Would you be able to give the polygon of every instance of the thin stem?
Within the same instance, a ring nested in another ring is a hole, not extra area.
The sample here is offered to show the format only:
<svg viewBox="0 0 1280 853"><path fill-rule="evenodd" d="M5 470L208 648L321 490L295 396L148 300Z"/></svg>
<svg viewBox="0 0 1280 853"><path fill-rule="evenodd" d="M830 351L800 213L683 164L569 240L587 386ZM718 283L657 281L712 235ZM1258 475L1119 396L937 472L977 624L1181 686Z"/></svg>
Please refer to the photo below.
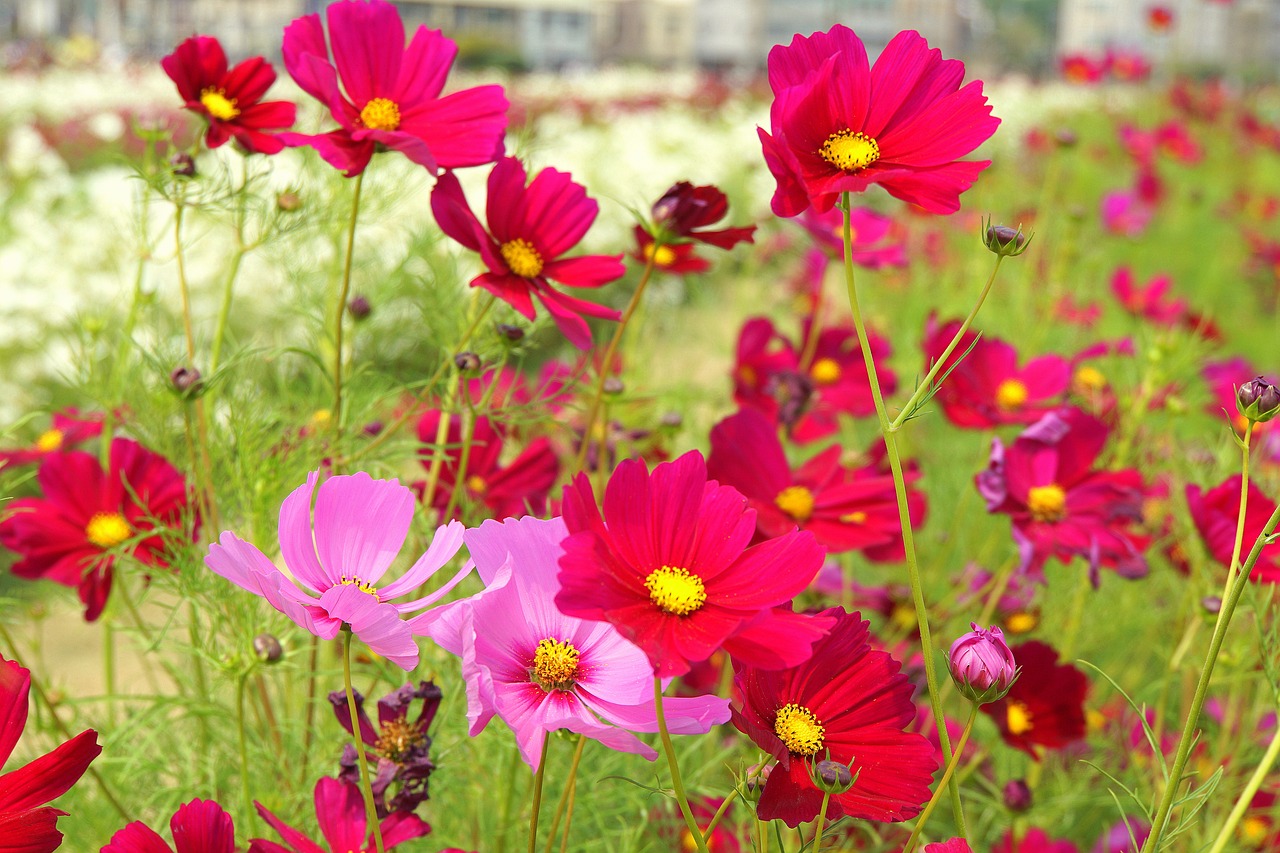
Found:
<svg viewBox="0 0 1280 853"><path fill-rule="evenodd" d="M655 259L662 244L655 241L652 253L648 253L648 257L640 279L616 327L600 363L597 380L591 401L586 414L582 439L575 461L574 471L583 470L594 428L604 394L604 386L612 368L613 361L628 323L638 307L643 293L646 288L655 267Z"/></svg>
<svg viewBox="0 0 1280 853"><path fill-rule="evenodd" d="M247 677L247 672L239 676L237 687L237 722L241 778L242 810L251 822L254 818L255 811L252 806L253 802L250 783L250 771L248 755L248 741L245 714L245 696Z"/></svg>
<svg viewBox="0 0 1280 853"><path fill-rule="evenodd" d="M211 347L209 370L211 376L215 374L220 360L220 355L233 297L234 287L243 258L249 250L245 243L244 237L248 180L248 157L241 157L241 183L235 217L235 251L232 257L225 283Z"/></svg>
<svg viewBox="0 0 1280 853"><path fill-rule="evenodd" d="M735 787L724 799L717 810L713 815L704 832L704 837L710 838L712 834L734 801L740 794L739 788Z"/></svg>
<svg viewBox="0 0 1280 853"><path fill-rule="evenodd" d="M544 785L545 771L547 764L547 757L550 738L544 733L543 740L538 768L535 774L533 795L531 809L528 853L536 853L538 824Z"/></svg>
<svg viewBox="0 0 1280 853"><path fill-rule="evenodd" d="M845 279L850 307L865 366L894 484L909 581L917 622L931 707L938 733L944 761L950 764L952 752L939 690L933 646L914 542L906 484L893 426L888 419L872 351L857 299L851 248L852 236L849 193L842 193ZM953 781L950 790L955 821L961 833L965 834L965 822L957 785Z"/></svg>
<svg viewBox="0 0 1280 853"><path fill-rule="evenodd" d="M676 799L691 836L697 846L698 853L708 853L706 842L689 806L669 732L666 724L663 700L663 691L660 677L654 677L654 697L659 735L667 758Z"/></svg>
<svg viewBox="0 0 1280 853"><path fill-rule="evenodd" d="M957 745L956 749L930 799L921 813L904 848L902 853L911 853L927 821L938 802L943 788L948 786L960 762L962 754L976 720L980 705L974 701L971 706L970 713ZM961 836L964 837L964 831L961 827Z"/></svg>
<svg viewBox="0 0 1280 853"><path fill-rule="evenodd" d="M370 782L358 710L352 685L351 670L351 648L352 632L349 626L343 626L343 651L344 683L349 713L353 731L353 740L356 750L360 780L365 806L367 824L371 829L377 853L384 853L385 849L373 794Z"/></svg>
<svg viewBox="0 0 1280 853"><path fill-rule="evenodd" d="M1238 798L1208 853L1222 853L1231 839L1239 822L1252 803L1253 798L1265 780L1280 753L1280 727L1278 727L1273 736L1263 757Z"/></svg>
<svg viewBox="0 0 1280 853"><path fill-rule="evenodd" d="M582 755L586 740L585 736L579 734L579 742L571 765L570 776L567 786L567 794L568 798L567 809L565 816L565 824L560 847L560 853L566 853L568 840L576 801L577 769ZM550 837L548 843L548 853L550 853Z"/></svg>
<svg viewBox="0 0 1280 853"><path fill-rule="evenodd" d="M308 779L308 758L314 734L314 717L316 704L317 682L318 675L319 637L313 634L310 639L310 649L308 659L307 693L305 715L305 723L303 729L303 747L300 757L300 778L301 784L305 785Z"/></svg>
<svg viewBox="0 0 1280 853"><path fill-rule="evenodd" d="M830 792L824 790L819 812L816 819L815 833L812 848L813 853L819 853L821 849L821 843L825 824L826 814L830 798Z"/></svg>
<svg viewBox="0 0 1280 853"><path fill-rule="evenodd" d="M354 245L364 171L355 178L342 279L333 322L334 350L334 400L331 413L335 448L339 443L342 436L341 418L342 414L343 368L343 344L344 318L350 288L354 249Z"/></svg>
<svg viewBox="0 0 1280 853"><path fill-rule="evenodd" d="M572 801L574 791L576 787L576 777L580 761L585 747L586 737L579 733L569 773L569 777L556 808L547 841L546 849L548 853L552 850L556 834L567 804ZM567 842L568 827L566 823L565 832L565 839Z"/></svg>
<svg viewBox="0 0 1280 853"><path fill-rule="evenodd" d="M505 853L509 824L510 808L516 780L519 776L518 770L520 762L520 754L518 750L512 749L510 754L505 774L507 782L504 788L499 814L500 822L494 849L494 853Z"/></svg>

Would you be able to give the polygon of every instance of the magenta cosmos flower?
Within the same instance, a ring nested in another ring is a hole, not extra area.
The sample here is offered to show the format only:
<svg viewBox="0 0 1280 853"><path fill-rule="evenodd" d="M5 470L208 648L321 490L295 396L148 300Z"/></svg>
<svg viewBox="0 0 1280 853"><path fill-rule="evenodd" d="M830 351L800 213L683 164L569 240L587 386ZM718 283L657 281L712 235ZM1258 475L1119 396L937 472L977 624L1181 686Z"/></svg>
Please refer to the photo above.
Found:
<svg viewBox="0 0 1280 853"><path fill-rule="evenodd" d="M778 182L771 206L777 216L792 217L812 206L820 213L831 209L842 192L862 192L878 183L891 195L939 214L959 210L959 194L969 188L990 161L958 161L992 135L998 125L978 80L960 88L965 66L957 60L945 60L915 31L901 32L890 41L871 68L863 42L848 28L839 24L827 32L795 37L789 46L774 46L768 57L769 80L775 97L771 110L771 134L759 129L767 166Z"/></svg>
<svg viewBox="0 0 1280 853"><path fill-rule="evenodd" d="M115 833L99 853L172 853L176 848L176 853L236 853L233 819L217 802L196 799L179 807L170 820L170 828L173 840L172 847L156 832L143 822L134 821Z"/></svg>
<svg viewBox="0 0 1280 853"><path fill-rule="evenodd" d="M652 669L644 652L628 641L610 624L567 616L556 609L557 573L567 531L561 519L542 520L527 517L499 522L489 521L466 533L466 542L487 589L473 598L445 607L427 630L440 646L461 657L463 676L468 686L468 713L473 737L497 714L513 729L524 761L536 771L546 735L562 728L588 736L610 748L654 759L657 753L633 732L657 732ZM728 701L714 696L664 699L664 710L670 732L698 735L729 719Z"/></svg>
<svg viewBox="0 0 1280 853"><path fill-rule="evenodd" d="M204 563L214 572L248 591L259 595L301 627L324 639L333 639L346 624L370 649L408 671L417 665L419 653L412 632L413 623L402 618L440 601L472 569L468 563L442 587L426 597L399 603L391 601L414 591L452 559L462 544L463 524L454 521L438 529L427 551L399 579L381 587L377 585L402 548L410 526L416 501L412 491L395 480L375 480L365 473L332 477L315 489L319 474L315 472L281 504L279 538L282 557L292 577L286 576L258 548L227 531L211 546ZM312 524L312 496L316 495Z"/></svg>
<svg viewBox="0 0 1280 853"><path fill-rule="evenodd" d="M83 415L75 408L67 408L52 414L49 429L40 434L30 447L0 450L0 464L15 465L36 462L51 454L70 450L83 443L101 435L104 417L100 412Z"/></svg>
<svg viewBox="0 0 1280 853"><path fill-rule="evenodd" d="M790 610L790 601L808 586L822 566L824 552L809 532L794 530L749 548L757 521L744 496L735 489L709 480L703 455L692 450L673 462L659 464L651 474L641 460L627 460L618 465L606 488L602 515L587 477L581 474L564 490L564 518L570 537L565 540L556 605L567 615L609 621L648 655L653 671L663 677L682 675L721 648L744 662L766 669L795 666L808 658L812 646L832 622L799 615Z"/></svg>
<svg viewBox="0 0 1280 853"><path fill-rule="evenodd" d="M325 844L317 843L293 827L285 823L256 801L255 806L262 817L285 841L284 845L263 839L251 839L249 853L352 853L376 849L372 831L369 827L360 787L329 777L323 777L317 782L314 792L315 813ZM379 823L379 827L385 849L391 849L405 842L429 834L432 827L415 815L405 812L393 812Z"/></svg>
<svg viewBox="0 0 1280 853"><path fill-rule="evenodd" d="M577 288L597 288L621 276L625 270L620 255L561 257L583 238L598 214L598 205L569 174L546 167L527 184L526 169L517 158L505 157L496 164L489 177L486 209L487 231L471 209L456 177L449 173L441 177L431 197L432 210L443 233L480 255L489 271L472 280L471 285L485 288L531 321L537 316L531 297L535 296L551 314L558 328L577 348L590 349L591 333L582 315L618 320L618 311L566 295L551 287L550 281Z"/></svg>
<svg viewBox="0 0 1280 853"><path fill-rule="evenodd" d="M282 51L286 69L301 88L324 104L341 127L318 135L286 134L281 137L288 144L314 147L324 160L350 177L362 173L378 147L399 151L435 174L438 170L486 164L502 156L508 103L499 85L477 87L439 97L458 49L455 43L438 32L419 27L406 48L404 27L396 7L389 2L344 0L327 7L329 46L318 13L298 18L285 29Z"/></svg>
<svg viewBox="0 0 1280 853"><path fill-rule="evenodd" d="M77 781L101 751L95 730L86 730L53 750L27 764L0 775L0 850L18 853L49 853L60 846L63 836L56 828L57 818L67 813L43 805L65 793ZM0 768L8 760L24 730L28 715L28 701L31 679L29 670L0 656Z"/></svg>
<svg viewBox="0 0 1280 853"><path fill-rule="evenodd" d="M205 140L209 148L217 148L233 137L248 151L272 155L283 149L285 143L267 131L287 129L295 122L296 104L283 101L263 102L262 98L276 79L275 69L261 57L253 57L229 69L226 54L217 39L209 36L194 36L180 43L173 53L163 58L161 64L166 73L175 83L186 108L204 117L209 122Z"/></svg>
<svg viewBox="0 0 1280 853"><path fill-rule="evenodd" d="M1186 488L1186 496L1191 517L1211 557L1223 566L1230 566L1237 525L1242 476L1236 474L1214 488L1204 490L1197 485L1189 484ZM1241 563L1247 558L1253 545L1276 508L1276 504L1254 482L1250 480L1240 556ZM1263 547L1250 575L1252 582L1280 583L1280 544L1271 544Z"/></svg>

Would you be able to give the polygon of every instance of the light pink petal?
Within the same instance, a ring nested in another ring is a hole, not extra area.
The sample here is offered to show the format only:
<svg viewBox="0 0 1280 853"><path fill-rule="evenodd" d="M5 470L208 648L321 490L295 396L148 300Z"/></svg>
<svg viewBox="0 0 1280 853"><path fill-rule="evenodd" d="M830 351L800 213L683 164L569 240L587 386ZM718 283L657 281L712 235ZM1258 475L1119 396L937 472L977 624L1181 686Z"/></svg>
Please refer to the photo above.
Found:
<svg viewBox="0 0 1280 853"><path fill-rule="evenodd" d="M713 696L664 698L663 708L668 731L674 734L706 734L715 725L726 723L730 718L729 700ZM602 700L592 696L582 696L583 702L605 719L619 726L634 732L658 732L657 721L650 684L650 699L646 704L620 705Z"/></svg>
<svg viewBox="0 0 1280 853"><path fill-rule="evenodd" d="M301 627L324 639L332 639L341 627L341 623L329 617L315 606L315 602L297 588L254 546L239 539L229 532L224 532L218 543L212 544L204 562L211 571L252 593L263 596L270 604Z"/></svg>
<svg viewBox="0 0 1280 853"><path fill-rule="evenodd" d="M363 591L353 583L333 587L322 595L319 605L333 618L349 625L353 633L374 651L407 671L417 666L419 651L408 625L393 605L380 603L374 595Z"/></svg>
<svg viewBox="0 0 1280 853"><path fill-rule="evenodd" d="M326 573L316 556L312 532L311 504L319 472L310 472L305 484L297 488L283 501L279 515L278 534L283 558L297 582L306 589L318 595L338 581L338 575Z"/></svg>
<svg viewBox="0 0 1280 853"><path fill-rule="evenodd" d="M318 556L328 578L355 578L375 586L398 554L406 538L416 503L412 491L395 480L375 480L363 471L352 475L331 477L320 486L315 509L315 537Z"/></svg>
<svg viewBox="0 0 1280 853"><path fill-rule="evenodd" d="M401 578L379 589L379 595L384 601L396 598L422 585L453 558L462 546L465 527L461 522L455 520L437 529L427 550ZM423 600L426 604L415 602L415 607L427 606L442 597L469 573L469 568L465 565L446 587Z"/></svg>

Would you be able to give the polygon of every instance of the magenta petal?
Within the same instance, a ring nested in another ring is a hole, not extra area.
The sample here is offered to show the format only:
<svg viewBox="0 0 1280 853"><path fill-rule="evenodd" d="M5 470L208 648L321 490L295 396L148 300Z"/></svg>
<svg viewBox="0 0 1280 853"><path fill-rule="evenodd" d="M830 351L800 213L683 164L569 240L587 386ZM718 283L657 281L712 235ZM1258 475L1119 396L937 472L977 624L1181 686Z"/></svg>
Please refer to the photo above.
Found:
<svg viewBox="0 0 1280 853"><path fill-rule="evenodd" d="M364 3L340 2L329 6L327 10L328 30L336 67L345 89L355 104L362 106L374 97L392 97L395 92L405 45L405 34L398 10L391 3L379 2Z"/></svg>
<svg viewBox="0 0 1280 853"><path fill-rule="evenodd" d="M0 659L0 769L4 766L23 732L29 714L28 703L30 684L30 672L16 662Z"/></svg>
<svg viewBox="0 0 1280 853"><path fill-rule="evenodd" d="M367 166L375 150L375 143L371 140L356 141L347 130L336 130L328 133L313 135L294 133L283 133L277 137L286 145L294 147L301 146L311 146L327 163L343 172L345 176L352 177L363 172Z"/></svg>
<svg viewBox="0 0 1280 853"><path fill-rule="evenodd" d="M317 782L314 792L315 811L322 834L333 851L353 851L365 849L367 823L362 796L358 787L331 777L323 777Z"/></svg>
<svg viewBox="0 0 1280 853"><path fill-rule="evenodd" d="M90 728L26 765L0 776L0 812L13 811L24 811L38 807L60 796L79 780L90 764L101 752L102 748L97 742L97 732Z"/></svg>
<svg viewBox="0 0 1280 853"><path fill-rule="evenodd" d="M329 578L356 579L375 586L399 553L407 535L415 507L415 499L412 491L395 480L375 480L362 471L352 475L332 477L320 485L315 508L315 541L321 564Z"/></svg>
<svg viewBox="0 0 1280 853"><path fill-rule="evenodd" d="M424 26L418 28L409 44L404 51L394 98L404 111L411 109L414 105L437 98L441 92L458 51L457 44L437 30L429 30Z"/></svg>
<svg viewBox="0 0 1280 853"><path fill-rule="evenodd" d="M455 520L438 528L427 550L401 578L380 588L379 595L384 601L397 598L422 585L453 558L462 547L465 527L461 522ZM469 573L469 568L464 565L463 570L446 585L450 589ZM428 604L448 593L446 589L424 599Z"/></svg>
<svg viewBox="0 0 1280 853"><path fill-rule="evenodd" d="M235 834L231 816L215 801L196 799L181 806L174 815L170 823L176 853L235 853Z"/></svg>
<svg viewBox="0 0 1280 853"><path fill-rule="evenodd" d="M338 581L338 575L327 573L321 565L316 555L312 529L312 500L319 472L310 472L305 484L294 490L282 503L279 515L278 533L282 557L299 584L317 595Z"/></svg>
<svg viewBox="0 0 1280 853"><path fill-rule="evenodd" d="M108 843L102 847L100 853L173 853L172 849L161 836L141 821L135 821L114 833ZM5 848L0 844L0 851Z"/></svg>

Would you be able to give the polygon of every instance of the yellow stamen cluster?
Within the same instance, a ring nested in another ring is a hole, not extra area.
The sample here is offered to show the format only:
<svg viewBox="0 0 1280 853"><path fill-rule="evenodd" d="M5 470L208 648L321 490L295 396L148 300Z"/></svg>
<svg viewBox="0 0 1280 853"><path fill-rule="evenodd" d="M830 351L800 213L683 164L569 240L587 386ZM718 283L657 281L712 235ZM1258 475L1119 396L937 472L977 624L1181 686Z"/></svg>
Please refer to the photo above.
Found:
<svg viewBox="0 0 1280 853"><path fill-rule="evenodd" d="M109 549L127 540L132 534L132 529L123 515L117 512L98 512L91 517L85 529L87 539L93 544L104 549Z"/></svg>
<svg viewBox="0 0 1280 853"><path fill-rule="evenodd" d="M651 243L645 246L643 253L645 260L653 260L655 266L662 268L670 266L676 259L676 253L674 249L666 245L662 245Z"/></svg>
<svg viewBox="0 0 1280 853"><path fill-rule="evenodd" d="M1094 367L1083 365L1076 369L1073 378L1073 382L1078 392L1083 394L1100 392L1106 387L1107 381L1104 375Z"/></svg>
<svg viewBox="0 0 1280 853"><path fill-rule="evenodd" d="M59 450L63 446L64 434L61 430L56 429L52 429L45 432L39 436L36 442L36 448L42 452L47 453Z"/></svg>
<svg viewBox="0 0 1280 853"><path fill-rule="evenodd" d="M1016 736L1024 734L1033 728L1033 716L1024 703L1014 700L1007 703L1007 727L1010 733Z"/></svg>
<svg viewBox="0 0 1280 853"><path fill-rule="evenodd" d="M573 689L579 674L580 654L573 644L548 637L540 641L535 651L533 667L530 673L533 680L546 691L569 691Z"/></svg>
<svg viewBox="0 0 1280 853"><path fill-rule="evenodd" d="M846 129L830 135L818 151L822 159L839 169L844 171L853 172L866 167L880 159L880 149L877 141L861 132L854 132Z"/></svg>
<svg viewBox="0 0 1280 853"><path fill-rule="evenodd" d="M707 599L704 583L701 578L682 567L661 566L650 573L645 580L644 585L649 590L651 602L666 613L679 616L686 616L700 609Z"/></svg>
<svg viewBox="0 0 1280 853"><path fill-rule="evenodd" d="M1024 634L1033 630L1038 624L1038 615L1032 611L1020 611L1010 614L1004 621L1005 629L1008 634Z"/></svg>
<svg viewBox="0 0 1280 853"><path fill-rule="evenodd" d="M1066 516L1066 494L1062 487L1056 484L1031 487L1028 492L1027 506L1033 518L1038 521L1051 523L1059 521Z"/></svg>
<svg viewBox="0 0 1280 853"><path fill-rule="evenodd" d="M824 746L825 728L808 708L794 703L788 703L778 710L776 714L774 728L776 734L792 754L804 756L813 756Z"/></svg>
<svg viewBox="0 0 1280 853"><path fill-rule="evenodd" d="M354 586L361 591L374 597L380 604L381 600L375 586L356 577L342 578L339 583L342 585L350 585Z"/></svg>
<svg viewBox="0 0 1280 853"><path fill-rule="evenodd" d="M240 113L237 104L237 99L227 97L224 89L211 87L203 90L200 97L200 101L212 118L222 121L229 121L237 117Z"/></svg>
<svg viewBox="0 0 1280 853"><path fill-rule="evenodd" d="M515 275L527 278L533 278L541 274L544 264L542 257L530 242L520 238L502 243L499 248L500 254L510 270Z"/></svg>
<svg viewBox="0 0 1280 853"><path fill-rule="evenodd" d="M363 126L371 130L394 131L400 126L401 114L398 104L387 98L376 97L367 102L360 112L360 120Z"/></svg>
<svg viewBox="0 0 1280 853"><path fill-rule="evenodd" d="M793 485L785 488L775 497L775 505L783 512L799 523L806 521L811 517L815 503L814 494L804 486Z"/></svg>
<svg viewBox="0 0 1280 853"><path fill-rule="evenodd" d="M1016 379L1005 379L998 387L996 393L996 403L999 408L1006 411L1018 409L1027 401L1029 394L1027 386L1022 382Z"/></svg>
<svg viewBox="0 0 1280 853"><path fill-rule="evenodd" d="M381 734L374 748L380 755L398 763L412 750L423 745L425 741L425 732L418 723L402 718L389 720L381 725Z"/></svg>
<svg viewBox="0 0 1280 853"><path fill-rule="evenodd" d="M840 379L842 371L838 362L831 358L820 358L815 361L810 369L810 376L817 385L831 385Z"/></svg>
<svg viewBox="0 0 1280 853"><path fill-rule="evenodd" d="M483 496L488 491L488 485L486 480L478 475L471 475L466 478L465 483L467 489L472 493L479 496Z"/></svg>

